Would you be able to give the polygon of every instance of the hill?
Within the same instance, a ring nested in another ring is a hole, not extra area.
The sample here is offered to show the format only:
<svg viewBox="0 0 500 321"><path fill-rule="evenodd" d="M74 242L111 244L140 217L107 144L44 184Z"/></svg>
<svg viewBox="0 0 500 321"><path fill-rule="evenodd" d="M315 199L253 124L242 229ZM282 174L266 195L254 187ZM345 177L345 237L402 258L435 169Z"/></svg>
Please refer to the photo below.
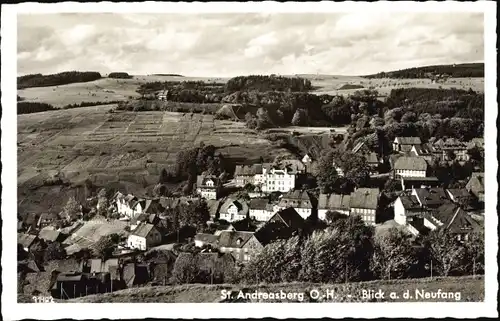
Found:
<svg viewBox="0 0 500 321"><path fill-rule="evenodd" d="M89 72L71 71L54 74L45 75L39 74L31 74L17 77L17 85L19 89L29 88L34 87L46 87L53 86L64 85L72 83L87 82L96 80L101 78L101 74L97 72Z"/></svg>
<svg viewBox="0 0 500 321"><path fill-rule="evenodd" d="M255 291L276 293L282 291L286 293L303 293L303 302L406 302L411 301L446 302L478 302L484 300L484 277L479 276L475 277L452 277L383 281L376 281L355 283L339 284L294 283L247 285L233 285L229 284L219 285L190 284L175 286L160 286L129 289L106 294L88 296L63 302L78 303L104 303L125 302L144 303L148 302L167 303L192 303L241 302L301 302L298 295L295 300L280 299L276 300L238 299L236 297L240 290L246 293L251 293ZM416 289L420 292L435 293L439 290L445 293L460 293L458 298L428 299L416 297ZM361 290L383 291L385 295L384 299L371 299L363 298ZM320 294L333 293L332 297L322 298L314 301L309 294L311 290L317 290ZM222 290L233 291L230 299L222 299ZM389 292L396 292L400 299L389 299ZM408 290L411 295L411 299L403 299L403 293Z"/></svg>
<svg viewBox="0 0 500 321"><path fill-rule="evenodd" d="M484 63L467 63L465 64L459 64L439 65L419 67L411 68L388 72L384 72L363 76L366 78L395 78L399 79L418 78L418 79L427 78L438 75L446 75L449 77L457 78L478 77L484 77Z"/></svg>

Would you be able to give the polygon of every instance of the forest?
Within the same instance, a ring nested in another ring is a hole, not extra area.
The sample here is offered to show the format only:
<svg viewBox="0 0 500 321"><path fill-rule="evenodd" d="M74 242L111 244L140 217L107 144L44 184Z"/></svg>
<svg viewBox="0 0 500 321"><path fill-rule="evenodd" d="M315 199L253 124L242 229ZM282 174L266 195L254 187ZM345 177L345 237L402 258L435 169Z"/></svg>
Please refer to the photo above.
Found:
<svg viewBox="0 0 500 321"><path fill-rule="evenodd" d="M101 74L98 72L89 72L70 71L54 74L43 75L41 74L31 74L17 77L17 85L18 89L22 89L36 87L42 87L64 85L72 83L85 82L93 81L102 78Z"/></svg>
<svg viewBox="0 0 500 321"><path fill-rule="evenodd" d="M448 75L449 77L460 78L484 77L484 63L469 63L467 64L443 65L428 66L412 68L388 72L382 72L375 74L362 76L366 78L394 78L398 79L411 78L430 78L431 75Z"/></svg>

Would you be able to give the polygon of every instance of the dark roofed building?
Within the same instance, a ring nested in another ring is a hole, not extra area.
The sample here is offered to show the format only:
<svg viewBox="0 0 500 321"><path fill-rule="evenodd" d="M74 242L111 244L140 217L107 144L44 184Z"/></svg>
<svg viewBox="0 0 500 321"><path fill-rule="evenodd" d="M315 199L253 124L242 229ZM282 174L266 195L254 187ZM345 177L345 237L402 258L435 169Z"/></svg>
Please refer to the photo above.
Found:
<svg viewBox="0 0 500 321"><path fill-rule="evenodd" d="M211 234L205 233L199 233L197 234L196 234L194 239L195 243L195 246L200 247L204 246L205 245L209 245L213 246L217 245L218 237L219 236Z"/></svg>
<svg viewBox="0 0 500 321"><path fill-rule="evenodd" d="M394 164L394 175L397 177L427 177L427 171L428 165L426 161L423 157L414 157L402 156L397 159Z"/></svg>
<svg viewBox="0 0 500 321"><path fill-rule="evenodd" d="M248 206L245 200L241 199L236 199L228 198L223 204L220 209L219 214L219 218L226 221L230 222L242 220L246 218L248 214L249 210Z"/></svg>
<svg viewBox="0 0 500 321"><path fill-rule="evenodd" d="M447 189L446 191L451 201L458 204L468 207L472 202L472 196L470 192L463 188L455 188L451 189Z"/></svg>
<svg viewBox="0 0 500 321"><path fill-rule="evenodd" d="M148 223L142 223L136 227L129 235L127 241L127 245L131 248L135 248L141 250L146 250L161 243L162 239L162 236L158 229L153 225Z"/></svg>
<svg viewBox="0 0 500 321"><path fill-rule="evenodd" d="M429 208L436 208L446 203L451 203L444 189L442 188L414 188L410 194L415 196L422 207Z"/></svg>
<svg viewBox="0 0 500 321"><path fill-rule="evenodd" d="M448 204L444 204L434 211L432 213L431 217L426 217L428 225L435 227L432 229L443 229L447 232L456 235L458 240L467 240L470 234L480 232L481 228L478 223L471 218L464 210L455 204L449 203Z"/></svg>
<svg viewBox="0 0 500 321"><path fill-rule="evenodd" d="M262 244L255 238L254 232L238 231L221 231L218 235L218 246L219 250L223 253L229 253L233 255L236 260L241 261L246 261L250 260L252 256L262 249Z"/></svg>
<svg viewBox="0 0 500 321"><path fill-rule="evenodd" d="M408 195L402 194L404 195L399 196L394 203L394 219L398 224L405 225L411 222L413 222L415 217L421 216L428 211L423 207L421 205L416 196L412 195Z"/></svg>
<svg viewBox="0 0 500 321"><path fill-rule="evenodd" d="M39 231L38 237L43 240L47 242L55 242L57 241L62 242L64 237L60 232L48 226Z"/></svg>
<svg viewBox="0 0 500 321"><path fill-rule="evenodd" d="M474 172L469 180L466 185L466 190L475 195L480 202L484 202L484 173L478 172Z"/></svg>
<svg viewBox="0 0 500 321"><path fill-rule="evenodd" d="M350 208L350 195L334 194L320 194L318 201L318 218L324 220L326 217L326 212L333 211L341 213L349 216Z"/></svg>
<svg viewBox="0 0 500 321"><path fill-rule="evenodd" d="M296 190L289 192L282 197L279 202L278 207L280 209L284 209L289 207L293 207L302 218L305 219L311 215L313 207L312 200L310 196L306 191Z"/></svg>
<svg viewBox="0 0 500 321"><path fill-rule="evenodd" d="M265 246L271 242L280 239L286 239L298 233L302 229L304 228L304 224L305 220L300 216L294 208L286 208L279 211L270 218L268 222L255 232L255 236L260 243Z"/></svg>
<svg viewBox="0 0 500 321"><path fill-rule="evenodd" d="M367 224L372 225L376 223L377 213L378 209L379 195L379 190L375 188L359 188L350 194L350 215L359 215L363 220Z"/></svg>
<svg viewBox="0 0 500 321"><path fill-rule="evenodd" d="M422 143L419 137L396 137L393 143L393 150L395 151L406 152L410 152L412 146L417 145L421 145Z"/></svg>

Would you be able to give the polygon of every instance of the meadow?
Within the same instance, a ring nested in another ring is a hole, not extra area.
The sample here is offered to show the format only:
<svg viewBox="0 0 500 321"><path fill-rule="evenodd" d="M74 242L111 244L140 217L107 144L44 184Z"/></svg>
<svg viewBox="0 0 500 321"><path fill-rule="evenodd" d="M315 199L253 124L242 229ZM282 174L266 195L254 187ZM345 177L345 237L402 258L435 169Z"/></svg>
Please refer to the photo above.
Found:
<svg viewBox="0 0 500 321"><path fill-rule="evenodd" d="M219 285L189 284L174 286L159 286L128 289L106 294L93 295L61 302L77 303L107 303L124 302L145 303L149 302L164 303L199 303L238 302L298 302L298 300L277 300L273 301L243 300L223 300L221 294L222 290L230 291L250 293L254 291L279 293L281 290L287 293L295 292L304 293L304 302L409 302L457 302L455 298L441 299L432 299L416 298L415 290L434 292L460 292L459 302L479 302L484 300L484 276L468 276L466 277L443 277L419 279L377 281L341 284L303 283L298 282L277 284L243 285L225 284ZM382 291L386 294L383 299L373 299L363 298L361 290ZM312 290L317 290L320 294L333 293L332 296L315 300L309 295ZM389 298L389 292L395 292L399 298L395 299ZM403 295L408 290L412 297L405 299Z"/></svg>

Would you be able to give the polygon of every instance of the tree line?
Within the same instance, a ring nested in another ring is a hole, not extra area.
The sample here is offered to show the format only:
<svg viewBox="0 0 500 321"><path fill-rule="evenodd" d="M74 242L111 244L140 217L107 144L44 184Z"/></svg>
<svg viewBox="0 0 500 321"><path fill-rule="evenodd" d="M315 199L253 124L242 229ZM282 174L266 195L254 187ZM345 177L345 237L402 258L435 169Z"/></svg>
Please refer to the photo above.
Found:
<svg viewBox="0 0 500 321"><path fill-rule="evenodd" d="M484 77L484 63L470 63L468 64L444 65L440 65L421 67L412 68L399 70L397 71L385 72L364 76L366 78L394 78L398 79L405 78L429 78L429 74L445 74L451 77L457 78L474 77Z"/></svg>
<svg viewBox="0 0 500 321"><path fill-rule="evenodd" d="M108 78L119 79L128 79L132 78L132 76L125 72L112 72L108 74Z"/></svg>
<svg viewBox="0 0 500 321"><path fill-rule="evenodd" d="M317 230L305 237L295 236L288 239L273 242L264 247L261 253L253 259L244 268L240 279L246 283L312 282L325 283L336 283L382 279L399 279L435 276L467 275L484 273L484 238L480 235L473 235L463 243L457 241L455 237L445 232L432 232L428 235L416 239L405 231L393 227L383 235L375 235L373 228L365 225L358 216L344 217L339 216L329 223L325 230Z"/></svg>
<svg viewBox="0 0 500 321"><path fill-rule="evenodd" d="M251 75L249 76L240 76L232 78L226 83L225 90L226 92L247 91L260 91L258 92L277 91L306 92L313 88L310 80L298 77L269 76L263 75Z"/></svg>
<svg viewBox="0 0 500 321"><path fill-rule="evenodd" d="M17 77L17 85L18 89L22 89L34 87L42 87L64 85L72 83L87 82L97 80L103 76L98 72L89 72L69 71L53 74L44 75L40 74L31 74Z"/></svg>

